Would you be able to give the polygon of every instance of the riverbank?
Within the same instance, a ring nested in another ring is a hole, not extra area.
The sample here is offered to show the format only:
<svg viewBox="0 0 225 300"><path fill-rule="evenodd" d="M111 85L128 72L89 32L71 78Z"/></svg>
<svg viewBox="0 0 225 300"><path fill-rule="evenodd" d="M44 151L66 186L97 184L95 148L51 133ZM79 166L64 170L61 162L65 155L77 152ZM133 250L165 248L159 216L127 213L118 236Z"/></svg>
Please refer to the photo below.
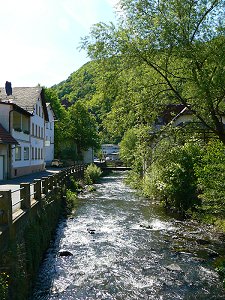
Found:
<svg viewBox="0 0 225 300"><path fill-rule="evenodd" d="M33 191L31 192L31 183L21 184L19 189L20 193L17 202L20 206L13 214L12 205L13 205L11 191L0 191L1 199L1 207L3 214L0 220L1 224L0 239L1 244L0 251L0 299L5 300L24 300L28 299L41 262L44 254L47 249L52 238L59 220L67 207L68 201L67 188L73 178L84 178L84 166L75 166L64 170L54 175L35 180L33 184Z"/></svg>

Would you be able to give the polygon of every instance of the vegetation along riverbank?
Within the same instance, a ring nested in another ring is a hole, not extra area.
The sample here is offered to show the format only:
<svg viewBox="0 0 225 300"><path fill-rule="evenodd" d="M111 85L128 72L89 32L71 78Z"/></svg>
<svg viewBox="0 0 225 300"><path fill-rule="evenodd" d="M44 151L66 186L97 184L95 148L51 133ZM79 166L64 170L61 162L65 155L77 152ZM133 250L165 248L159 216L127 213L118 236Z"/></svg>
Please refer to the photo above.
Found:
<svg viewBox="0 0 225 300"><path fill-rule="evenodd" d="M224 91L225 73L225 40L224 36L225 28L225 0L213 1L186 1L182 0L170 1L144 1L120 0L119 6L118 24L96 24L91 28L89 36L83 38L81 47L87 51L91 61L72 74L68 78L48 91L53 107L57 103L62 104L69 109L64 113L72 119L71 114L83 105L94 119L99 137L102 142L120 143L120 156L124 163L132 167L129 177L129 183L142 191L146 196L160 200L165 207L177 212L184 217L189 217L215 225L221 231L225 232L225 183L224 176L225 156L225 95ZM68 122L63 118L59 118L58 127L59 132L63 132L62 128L67 128ZM58 151L62 156L67 154L58 143ZM224 275L224 263L219 270ZM65 138L59 134L60 140Z"/></svg>

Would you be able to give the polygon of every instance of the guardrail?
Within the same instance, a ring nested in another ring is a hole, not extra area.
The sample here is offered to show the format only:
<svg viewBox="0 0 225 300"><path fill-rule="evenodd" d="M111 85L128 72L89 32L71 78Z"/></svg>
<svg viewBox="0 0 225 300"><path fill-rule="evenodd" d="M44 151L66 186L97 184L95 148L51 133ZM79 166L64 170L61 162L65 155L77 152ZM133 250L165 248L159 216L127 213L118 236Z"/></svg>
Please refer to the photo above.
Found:
<svg viewBox="0 0 225 300"><path fill-rule="evenodd" d="M4 191L0 191L0 225L11 225L15 218L16 218L25 211L29 210L35 203L40 202L48 202L48 196L56 190L66 184L70 176L77 178L82 177L84 172L85 166L83 165L76 165L63 170L58 173L44 177L40 179L35 179L32 184L28 183L21 183L19 188L13 191L9 190ZM16 197L19 200L13 201L12 196L17 193Z"/></svg>

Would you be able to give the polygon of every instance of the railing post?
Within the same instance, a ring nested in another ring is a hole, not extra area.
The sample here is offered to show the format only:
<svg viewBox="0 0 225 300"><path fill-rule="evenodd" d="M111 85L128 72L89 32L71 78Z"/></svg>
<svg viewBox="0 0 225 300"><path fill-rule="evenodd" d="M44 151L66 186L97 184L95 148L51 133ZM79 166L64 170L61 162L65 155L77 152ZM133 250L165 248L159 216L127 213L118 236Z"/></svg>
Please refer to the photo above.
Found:
<svg viewBox="0 0 225 300"><path fill-rule="evenodd" d="M53 187L54 190L57 186L57 180L58 176L57 178L58 174L54 174L56 175L52 175Z"/></svg>
<svg viewBox="0 0 225 300"><path fill-rule="evenodd" d="M12 223L12 199L11 190L6 190L8 191L1 191L0 194L0 210L1 214L0 221L0 225L9 225L9 227Z"/></svg>
<svg viewBox="0 0 225 300"><path fill-rule="evenodd" d="M49 178L47 177L42 177L42 181L43 191L42 190L43 194L47 195L48 194L49 186L48 188L49 182Z"/></svg>
<svg viewBox="0 0 225 300"><path fill-rule="evenodd" d="M21 209L29 209L31 207L31 203L30 188L30 184L28 183L21 183L20 186L20 193L21 205Z"/></svg>
<svg viewBox="0 0 225 300"><path fill-rule="evenodd" d="M55 175L50 175L49 177L48 175L49 181L49 190L52 191L53 189L54 184L53 179L54 181L53 176Z"/></svg>
<svg viewBox="0 0 225 300"><path fill-rule="evenodd" d="M41 194L42 196L41 187L41 179L35 179L34 182L34 199L37 201L41 201L42 197Z"/></svg>

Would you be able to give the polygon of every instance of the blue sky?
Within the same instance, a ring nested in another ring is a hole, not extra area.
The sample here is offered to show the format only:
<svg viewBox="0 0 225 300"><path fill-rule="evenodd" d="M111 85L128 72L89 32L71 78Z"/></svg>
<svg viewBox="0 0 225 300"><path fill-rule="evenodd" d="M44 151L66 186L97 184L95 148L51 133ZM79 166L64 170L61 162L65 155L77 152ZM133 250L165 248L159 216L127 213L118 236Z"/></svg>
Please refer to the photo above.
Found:
<svg viewBox="0 0 225 300"><path fill-rule="evenodd" d="M92 25L101 21L107 23L111 21L115 22L115 6L118 0L5 0L1 1L0 16L1 52L0 86L4 86L5 81L11 81L13 86L35 86L38 84L49 87L62 81L68 78L70 74L80 68L88 59L85 51L80 52L77 48L79 46L81 37L88 35Z"/></svg>

